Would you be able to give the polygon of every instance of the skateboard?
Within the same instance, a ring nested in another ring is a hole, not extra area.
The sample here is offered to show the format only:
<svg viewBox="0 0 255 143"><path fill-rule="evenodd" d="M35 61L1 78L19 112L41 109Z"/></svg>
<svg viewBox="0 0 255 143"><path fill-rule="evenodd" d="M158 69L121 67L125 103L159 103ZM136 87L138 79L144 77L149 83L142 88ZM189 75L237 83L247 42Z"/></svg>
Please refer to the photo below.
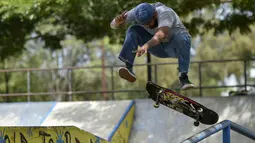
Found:
<svg viewBox="0 0 255 143"><path fill-rule="evenodd" d="M150 98L154 101L155 101L154 107L157 108L159 107L159 103L174 110L184 114L194 119L194 126L199 126L199 123L210 125L217 123L219 118L218 114L212 110L207 108L204 106L180 94L164 87L162 87L155 83L150 81L148 81L146 85L146 89L149 94L149 98Z"/></svg>

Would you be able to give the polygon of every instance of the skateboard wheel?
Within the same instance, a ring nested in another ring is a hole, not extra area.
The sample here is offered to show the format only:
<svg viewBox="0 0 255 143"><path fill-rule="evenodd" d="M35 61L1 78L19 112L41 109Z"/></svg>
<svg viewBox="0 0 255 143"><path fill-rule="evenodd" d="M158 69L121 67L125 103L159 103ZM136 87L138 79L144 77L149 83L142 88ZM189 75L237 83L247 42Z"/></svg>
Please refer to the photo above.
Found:
<svg viewBox="0 0 255 143"><path fill-rule="evenodd" d="M197 121L195 121L194 124L194 126L199 126L199 122Z"/></svg>
<svg viewBox="0 0 255 143"><path fill-rule="evenodd" d="M158 108L159 106L158 102L157 104L156 102L154 105L155 108Z"/></svg>
<svg viewBox="0 0 255 143"><path fill-rule="evenodd" d="M202 113L203 111L202 107L201 109L200 107L198 110L199 113Z"/></svg>
<svg viewBox="0 0 255 143"><path fill-rule="evenodd" d="M163 93L163 91L162 89L158 92L159 94Z"/></svg>

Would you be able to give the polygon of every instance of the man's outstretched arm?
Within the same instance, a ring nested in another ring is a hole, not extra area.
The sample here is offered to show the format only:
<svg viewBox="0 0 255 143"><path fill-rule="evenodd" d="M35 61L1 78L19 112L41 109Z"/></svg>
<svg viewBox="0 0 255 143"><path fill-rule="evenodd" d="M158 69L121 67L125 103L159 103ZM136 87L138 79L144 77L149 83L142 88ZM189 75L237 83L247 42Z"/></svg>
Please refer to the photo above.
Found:
<svg viewBox="0 0 255 143"><path fill-rule="evenodd" d="M110 27L114 29L124 26L125 24L132 23L136 21L135 19L135 15L134 10L135 8L132 9L128 11L125 11L121 14L114 18L110 24Z"/></svg>
<svg viewBox="0 0 255 143"><path fill-rule="evenodd" d="M147 53L147 51L148 49L153 47L159 44L166 38L167 38L169 31L169 27L167 26L162 26L164 27L160 27L151 39L146 43L139 49L138 48L137 55L139 58L142 54Z"/></svg>
<svg viewBox="0 0 255 143"><path fill-rule="evenodd" d="M167 26L163 27L160 27L154 35L145 45L148 46L148 49L157 45L161 43L168 35L169 27L165 27Z"/></svg>
<svg viewBox="0 0 255 143"><path fill-rule="evenodd" d="M127 15L127 11L124 11L123 13L114 18L110 24L110 27L114 29L116 29L125 23L125 22Z"/></svg>

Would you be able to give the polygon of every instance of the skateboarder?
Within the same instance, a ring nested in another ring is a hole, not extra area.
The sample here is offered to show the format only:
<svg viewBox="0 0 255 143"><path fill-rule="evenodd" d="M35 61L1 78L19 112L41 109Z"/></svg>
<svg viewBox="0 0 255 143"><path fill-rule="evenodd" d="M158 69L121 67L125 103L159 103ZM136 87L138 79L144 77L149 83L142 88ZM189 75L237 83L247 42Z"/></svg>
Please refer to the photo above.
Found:
<svg viewBox="0 0 255 143"><path fill-rule="evenodd" d="M182 89L194 88L194 84L189 81L188 74L189 67L190 61L190 57L191 37L187 30L177 15L174 10L159 2L151 4L147 3L142 3L138 5L129 11L125 11L121 14L114 18L110 25L114 29L126 24L132 24L126 32L126 35L124 43L119 55L118 58L125 63L125 67L120 67L118 71L120 77L130 82L136 82L136 77L133 71L133 66L134 60L136 55L139 57L144 54L148 52L153 55L160 58L178 58L179 81ZM136 54L132 52L136 50ZM138 50L138 45L140 47Z"/></svg>

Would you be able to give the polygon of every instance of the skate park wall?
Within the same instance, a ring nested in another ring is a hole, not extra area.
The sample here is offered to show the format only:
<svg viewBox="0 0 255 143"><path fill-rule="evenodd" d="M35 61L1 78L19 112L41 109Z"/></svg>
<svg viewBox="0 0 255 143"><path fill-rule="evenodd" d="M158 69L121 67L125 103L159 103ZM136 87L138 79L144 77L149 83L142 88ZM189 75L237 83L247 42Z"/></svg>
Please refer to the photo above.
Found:
<svg viewBox="0 0 255 143"><path fill-rule="evenodd" d="M132 101L131 102L127 108L119 121L116 125L114 129L110 135L109 135L107 140L110 142L119 143L126 143L130 142L128 141L130 134L134 117L135 107L135 103L136 102Z"/></svg>
<svg viewBox="0 0 255 143"><path fill-rule="evenodd" d="M100 143L109 143L106 140L73 126L52 126L48 127L32 126L13 126L11 127L0 127L0 134L1 134L0 138L0 142L3 143L12 143L10 142L17 143L55 143L53 142L62 143L72 143L70 142L77 143L83 143L81 142L94 143L100 141Z"/></svg>
<svg viewBox="0 0 255 143"><path fill-rule="evenodd" d="M132 125L135 108L134 101L116 101L74 102L41 102L19 103L4 103L0 104L0 142L28 143L43 143L47 142L51 143L55 142L60 143L72 143L70 142L79 143L81 142L86 143L104 143L108 142L117 143L123 142L127 143Z"/></svg>
<svg viewBox="0 0 255 143"><path fill-rule="evenodd" d="M154 102L150 99L139 99L135 100L101 101L62 102L12 103L0 103L0 142L23 142L21 143L32 142L75 142L102 143L106 142L119 143L178 143L190 137L211 126L202 124L198 127L193 126L194 120L182 114L162 105L158 108L153 107ZM238 124L254 132L255 130L255 96L246 96L238 97L190 97L194 100L217 112L220 117L218 122L225 120L229 120ZM254 141L231 130L231 143L253 143ZM199 142L202 143L217 143L222 142L222 133L218 132Z"/></svg>

